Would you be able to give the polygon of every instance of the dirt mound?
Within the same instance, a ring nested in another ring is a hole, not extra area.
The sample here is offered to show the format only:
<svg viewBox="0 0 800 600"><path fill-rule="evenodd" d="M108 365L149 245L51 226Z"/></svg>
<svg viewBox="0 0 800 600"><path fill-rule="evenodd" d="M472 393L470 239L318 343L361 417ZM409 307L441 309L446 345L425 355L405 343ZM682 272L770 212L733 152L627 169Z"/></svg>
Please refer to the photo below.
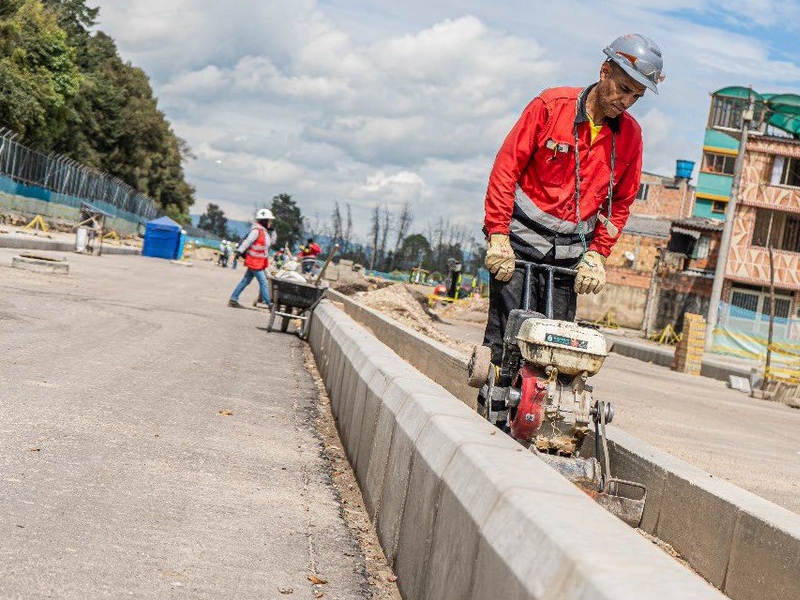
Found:
<svg viewBox="0 0 800 600"><path fill-rule="evenodd" d="M393 283L387 287L358 295L358 299L365 305L378 311L426 336L455 349L462 350L465 345L463 342L453 341L436 328L431 317L425 311L419 302L403 283Z"/></svg>
<svg viewBox="0 0 800 600"><path fill-rule="evenodd" d="M330 287L338 292L348 296L353 296L360 292L371 292L393 284L390 282L380 281L367 278L359 279L348 279L330 282Z"/></svg>
<svg viewBox="0 0 800 600"><path fill-rule="evenodd" d="M436 310L437 316L444 320L456 320L482 323L486 321L489 306L489 302L488 298L467 298L448 303Z"/></svg>

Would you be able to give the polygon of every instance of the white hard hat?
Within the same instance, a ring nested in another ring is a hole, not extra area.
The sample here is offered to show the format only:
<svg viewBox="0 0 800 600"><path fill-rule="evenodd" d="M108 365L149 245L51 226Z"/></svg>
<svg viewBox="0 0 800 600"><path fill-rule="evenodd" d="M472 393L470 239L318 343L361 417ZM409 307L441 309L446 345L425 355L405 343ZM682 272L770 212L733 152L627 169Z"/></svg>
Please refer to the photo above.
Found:
<svg viewBox="0 0 800 600"><path fill-rule="evenodd" d="M657 85L665 78L662 73L663 65L661 50L651 39L639 34L628 34L619 37L603 50L605 54L626 73L636 81L658 94Z"/></svg>
<svg viewBox="0 0 800 600"><path fill-rule="evenodd" d="M265 220L263 219L274 220L274 214L270 210L266 208L262 208L257 211L256 216L256 220Z"/></svg>

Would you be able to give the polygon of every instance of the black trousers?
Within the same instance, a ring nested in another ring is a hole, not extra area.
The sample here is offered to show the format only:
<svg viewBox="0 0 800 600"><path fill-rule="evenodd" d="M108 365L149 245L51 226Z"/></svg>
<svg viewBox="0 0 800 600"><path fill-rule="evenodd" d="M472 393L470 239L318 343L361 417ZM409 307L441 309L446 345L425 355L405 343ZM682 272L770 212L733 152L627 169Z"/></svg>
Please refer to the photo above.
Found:
<svg viewBox="0 0 800 600"><path fill-rule="evenodd" d="M508 316L511 310L522 308L524 269L517 268L508 282L501 282L490 274L490 287L488 320L484 335L483 345L492 348L492 364L501 365L503 340ZM577 295L574 291L574 277L555 275L553 285L552 302L553 318L559 320L574 321L576 312ZM529 310L546 314L546 273L534 271L531 274L531 293Z"/></svg>

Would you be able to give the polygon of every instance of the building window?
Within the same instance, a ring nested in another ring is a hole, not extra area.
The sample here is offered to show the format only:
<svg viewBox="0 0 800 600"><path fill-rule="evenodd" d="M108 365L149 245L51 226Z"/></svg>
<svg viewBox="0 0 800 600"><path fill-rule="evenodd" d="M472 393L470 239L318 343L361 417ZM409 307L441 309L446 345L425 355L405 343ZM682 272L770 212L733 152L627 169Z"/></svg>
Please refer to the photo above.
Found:
<svg viewBox="0 0 800 600"><path fill-rule="evenodd" d="M710 246L710 237L702 235L695 243L692 253L692 259L704 259L708 258Z"/></svg>
<svg viewBox="0 0 800 600"><path fill-rule="evenodd" d="M712 201L711 212L717 214L725 214L726 210L727 203L722 201Z"/></svg>
<svg viewBox="0 0 800 600"><path fill-rule="evenodd" d="M742 114L745 103L743 99L733 98L728 98L716 96L712 98L712 104L709 121L710 127L724 128L729 129L741 129L742 125Z"/></svg>
<svg viewBox="0 0 800 600"><path fill-rule="evenodd" d="M776 295L775 304L775 317L783 319L789 318L791 303L791 299L778 297ZM764 297L762 311L762 319L769 319L770 309L770 296L768 295Z"/></svg>
<svg viewBox="0 0 800 600"><path fill-rule="evenodd" d="M731 315L740 318L754 318L758 308L759 302L759 294L751 292L739 290L733 290L731 296Z"/></svg>
<svg viewBox="0 0 800 600"><path fill-rule="evenodd" d="M770 296L768 292L762 291L738 289L732 290L730 316L740 318L753 320L757 319L768 320L770 311ZM789 317L791 305L791 297L776 294L775 311L775 317L781 319L785 319Z"/></svg>
<svg viewBox="0 0 800 600"><path fill-rule="evenodd" d="M773 211L766 209L757 209L755 226L751 243L753 246L764 247L771 245L774 249L795 252L800 252L800 215L781 211Z"/></svg>
<svg viewBox="0 0 800 600"><path fill-rule="evenodd" d="M791 157L776 155L773 160L773 166L771 176L770 183L774 185L783 185L795 187L800 187L800 159Z"/></svg>
<svg viewBox="0 0 800 600"><path fill-rule="evenodd" d="M646 183L641 183L636 196L635 199L641 201L647 201L649 193L650 184Z"/></svg>
<svg viewBox="0 0 800 600"><path fill-rule="evenodd" d="M705 152L703 156L703 170L709 172L729 175L733 175L734 171L736 156L712 153L713 152Z"/></svg>

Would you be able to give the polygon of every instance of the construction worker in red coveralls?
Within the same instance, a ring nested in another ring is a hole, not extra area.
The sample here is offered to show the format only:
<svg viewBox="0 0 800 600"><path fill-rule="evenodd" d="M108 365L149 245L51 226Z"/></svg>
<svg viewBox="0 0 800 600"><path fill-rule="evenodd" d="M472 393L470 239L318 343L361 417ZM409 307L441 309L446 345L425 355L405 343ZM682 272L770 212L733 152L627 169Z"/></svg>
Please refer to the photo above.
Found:
<svg viewBox="0 0 800 600"><path fill-rule="evenodd" d="M605 285L605 261L626 221L639 187L643 148L640 125L626 112L648 89L657 94L657 84L663 80L661 50L651 39L638 34L620 36L603 50L607 58L600 68L599 81L586 88L563 87L546 89L529 103L499 149L490 175L486 194L484 231L488 241L485 263L490 273L490 307L483 345L490 347L494 366L501 363L503 337L509 312L521 306L524 270L515 267L515 259L578 269L576 277L555 274L552 309L554 319L574 321L578 294L599 293ZM531 310L544 313L545 275L536 271L531 286Z"/></svg>
<svg viewBox="0 0 800 600"><path fill-rule="evenodd" d="M255 278L259 284L261 298L268 308L272 306L266 278L265 271L268 265L268 257L269 247L276 243L276 233L273 226L274 216L270 209L262 208L257 211L256 220L247 236L240 243L235 253L235 261L244 256L244 264L247 269L243 277L237 285L229 299L228 306L241 309L242 305L238 301L239 296L246 286Z"/></svg>
<svg viewBox="0 0 800 600"><path fill-rule="evenodd" d="M313 238L308 238L305 246L301 246L300 251L301 265L303 273L312 273L315 264L317 256L321 253L321 249L319 245L314 242Z"/></svg>

